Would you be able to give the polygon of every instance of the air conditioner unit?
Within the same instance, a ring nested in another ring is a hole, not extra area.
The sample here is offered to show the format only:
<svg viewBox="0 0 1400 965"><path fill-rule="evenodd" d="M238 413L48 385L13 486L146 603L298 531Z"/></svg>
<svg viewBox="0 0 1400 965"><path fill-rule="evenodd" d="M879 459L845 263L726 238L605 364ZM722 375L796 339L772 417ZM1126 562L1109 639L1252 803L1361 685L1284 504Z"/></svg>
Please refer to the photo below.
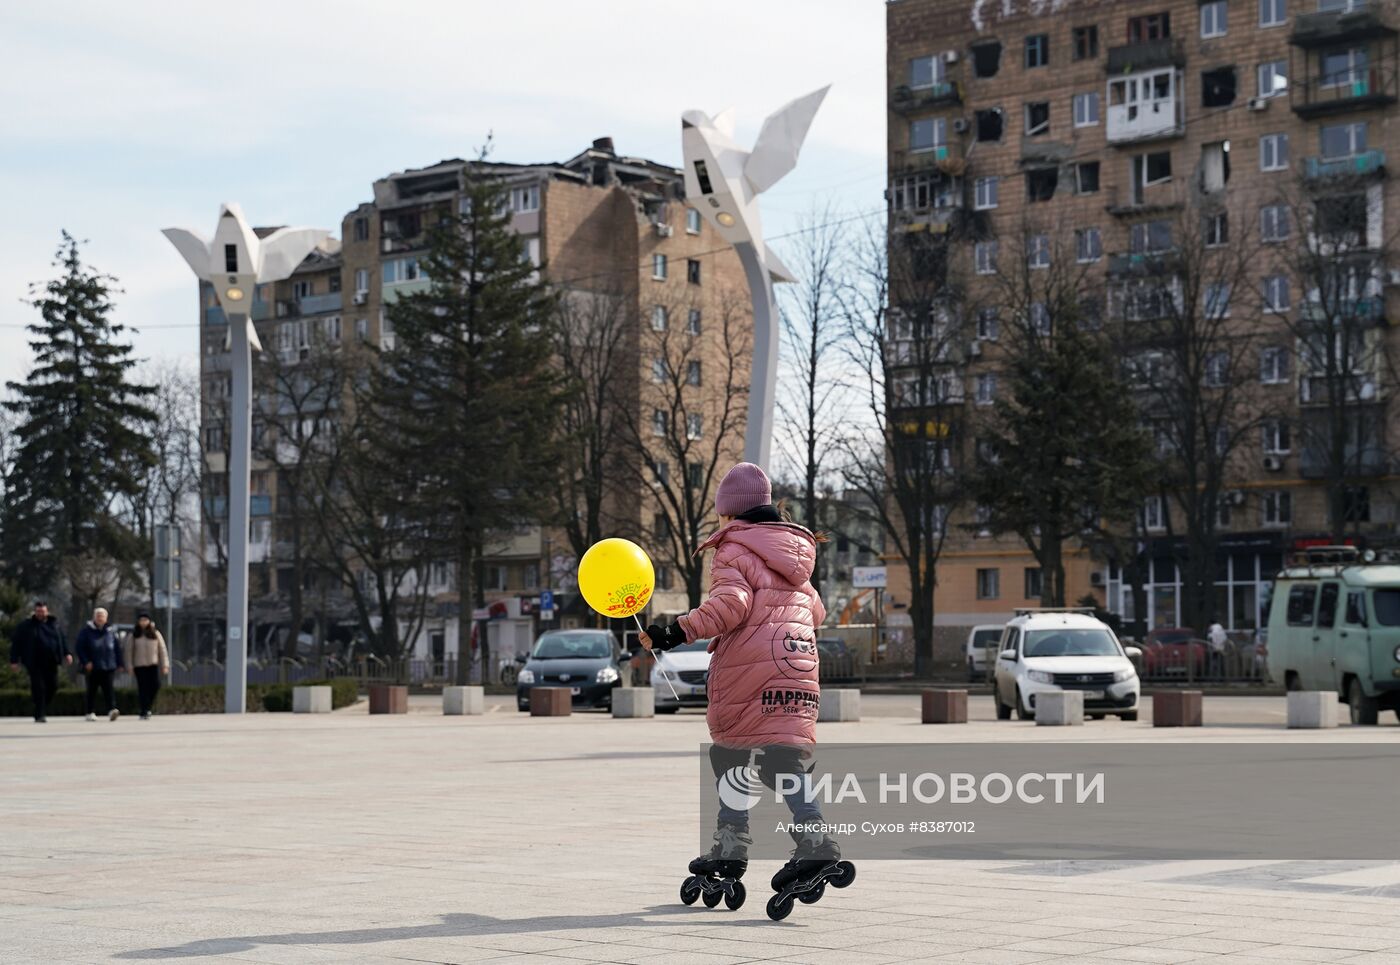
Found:
<svg viewBox="0 0 1400 965"><path fill-rule="evenodd" d="M960 54L958 50L949 50L943 53L943 59L946 64L954 64L958 62Z"/></svg>
<svg viewBox="0 0 1400 965"><path fill-rule="evenodd" d="M1283 461L1281 457L1274 455L1264 457L1263 464L1265 470L1272 472L1278 472L1282 470L1283 466Z"/></svg>
<svg viewBox="0 0 1400 965"><path fill-rule="evenodd" d="M1255 97L1248 100L1248 109L1252 111L1262 111L1268 109L1269 98L1261 97Z"/></svg>
<svg viewBox="0 0 1400 965"><path fill-rule="evenodd" d="M357 305L363 305L367 303L368 297L368 291L358 291L353 294L352 300L352 304Z"/></svg>
<svg viewBox="0 0 1400 965"><path fill-rule="evenodd" d="M1094 587L1103 587L1105 584L1105 577L1103 571L1093 571L1090 575L1090 585Z"/></svg>
<svg viewBox="0 0 1400 965"><path fill-rule="evenodd" d="M1228 497L1230 504L1237 507L1245 505L1246 499L1246 495L1243 490L1234 490L1229 492Z"/></svg>
<svg viewBox="0 0 1400 965"><path fill-rule="evenodd" d="M969 129L969 121L965 118L955 118L953 122L952 126L955 133L961 134L966 133Z"/></svg>
<svg viewBox="0 0 1400 965"><path fill-rule="evenodd" d="M664 223L658 222L653 224L657 235L663 238L670 237L673 230L671 226Z"/></svg>
<svg viewBox="0 0 1400 965"><path fill-rule="evenodd" d="M982 346L980 340L974 340L970 342L968 349L968 356L974 358L982 356Z"/></svg>

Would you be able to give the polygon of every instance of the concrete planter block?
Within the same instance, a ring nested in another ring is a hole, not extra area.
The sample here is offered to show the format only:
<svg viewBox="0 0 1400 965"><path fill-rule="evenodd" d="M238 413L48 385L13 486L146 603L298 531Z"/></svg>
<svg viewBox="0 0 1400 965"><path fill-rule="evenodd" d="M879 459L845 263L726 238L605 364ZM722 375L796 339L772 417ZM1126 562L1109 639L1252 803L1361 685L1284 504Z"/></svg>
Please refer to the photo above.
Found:
<svg viewBox="0 0 1400 965"><path fill-rule="evenodd" d="M1287 693L1287 728L1313 729L1336 728L1339 722L1339 702L1335 693L1323 691L1296 691Z"/></svg>
<svg viewBox="0 0 1400 965"><path fill-rule="evenodd" d="M293 688L293 695L292 708L294 713L329 713L333 710L332 693L332 687L319 685L317 686L298 686Z"/></svg>
<svg viewBox="0 0 1400 965"><path fill-rule="evenodd" d="M1203 692L1186 690L1184 691L1164 691L1153 695L1153 727L1199 727L1203 725Z"/></svg>
<svg viewBox="0 0 1400 965"><path fill-rule="evenodd" d="M1035 721L1038 726L1063 726L1082 725L1084 721L1084 694L1078 691L1051 691L1038 693L1035 698Z"/></svg>
<svg viewBox="0 0 1400 965"><path fill-rule="evenodd" d="M443 715L480 715L484 713L484 688L480 686L448 686L443 688Z"/></svg>
<svg viewBox="0 0 1400 965"><path fill-rule="evenodd" d="M408 705L408 690L407 686L391 685L371 685L369 689L369 714L406 714Z"/></svg>
<svg viewBox="0 0 1400 965"><path fill-rule="evenodd" d="M943 690L931 689L922 691L922 724L947 724L966 723L968 719L967 704L968 692L964 690Z"/></svg>
<svg viewBox="0 0 1400 965"><path fill-rule="evenodd" d="M612 691L611 706L612 716L616 718L649 718L655 716L655 690L650 687L630 687L626 688L616 688Z"/></svg>
<svg viewBox="0 0 1400 965"><path fill-rule="evenodd" d="M823 688L820 694L818 722L854 722L860 720L861 696L859 689L831 689Z"/></svg>
<svg viewBox="0 0 1400 965"><path fill-rule="evenodd" d="M572 695L569 687L534 687L529 690L531 716L570 716L572 708Z"/></svg>

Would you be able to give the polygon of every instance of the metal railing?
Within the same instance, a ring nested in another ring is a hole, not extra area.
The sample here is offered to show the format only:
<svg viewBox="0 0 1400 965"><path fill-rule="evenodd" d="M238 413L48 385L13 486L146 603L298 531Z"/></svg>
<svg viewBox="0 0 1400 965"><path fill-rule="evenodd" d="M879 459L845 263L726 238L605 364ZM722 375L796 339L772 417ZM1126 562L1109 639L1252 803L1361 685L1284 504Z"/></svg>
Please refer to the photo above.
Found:
<svg viewBox="0 0 1400 965"><path fill-rule="evenodd" d="M1348 74L1344 79L1337 76L1310 77L1296 83L1292 90L1292 107L1301 114L1316 113L1373 106L1394 101L1397 96L1397 78L1393 67L1371 66Z"/></svg>

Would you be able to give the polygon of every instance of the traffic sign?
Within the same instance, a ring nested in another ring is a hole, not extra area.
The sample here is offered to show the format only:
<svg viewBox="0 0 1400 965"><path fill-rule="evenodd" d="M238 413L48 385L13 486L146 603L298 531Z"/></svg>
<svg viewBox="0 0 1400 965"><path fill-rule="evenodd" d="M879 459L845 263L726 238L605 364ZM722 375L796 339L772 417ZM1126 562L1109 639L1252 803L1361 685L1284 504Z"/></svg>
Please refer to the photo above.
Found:
<svg viewBox="0 0 1400 965"><path fill-rule="evenodd" d="M887 568L883 566L866 566L852 568L852 586L857 589L887 588Z"/></svg>

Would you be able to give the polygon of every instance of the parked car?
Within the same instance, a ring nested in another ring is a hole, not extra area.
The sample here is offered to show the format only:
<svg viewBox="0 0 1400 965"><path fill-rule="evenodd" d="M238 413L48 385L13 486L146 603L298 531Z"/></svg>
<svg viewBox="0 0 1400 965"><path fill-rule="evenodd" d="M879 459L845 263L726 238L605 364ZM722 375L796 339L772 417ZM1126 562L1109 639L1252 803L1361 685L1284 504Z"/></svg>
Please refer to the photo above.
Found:
<svg viewBox="0 0 1400 965"><path fill-rule="evenodd" d="M708 706L707 688L710 659L708 649L709 639L701 639L665 651L661 659L665 663L658 662L653 665L650 682L654 692L655 708L658 713L675 713L685 706Z"/></svg>
<svg viewBox="0 0 1400 965"><path fill-rule="evenodd" d="M844 640L838 637L821 637L816 640L819 658L819 674L821 680L851 680L857 676L857 657Z"/></svg>
<svg viewBox="0 0 1400 965"><path fill-rule="evenodd" d="M996 651L1004 629L1004 624L974 626L969 632L965 646L965 659L969 681L980 681L988 678L989 667L993 666Z"/></svg>
<svg viewBox="0 0 1400 965"><path fill-rule="evenodd" d="M1021 719L1034 719L1037 697L1048 692L1075 690L1083 692L1085 714L1098 720L1111 713L1126 721L1137 720L1141 686L1132 659L1142 653L1135 647L1123 647L1111 628L1085 611L1022 611L1006 624L994 668L993 694L998 719L1009 719L1014 710Z"/></svg>
<svg viewBox="0 0 1400 965"><path fill-rule="evenodd" d="M573 706L592 707L610 707L613 689L621 683L620 651L611 631L599 629L550 630L539 637L525 665L517 674L517 704L520 711L529 711L529 690L536 686L567 686L571 689Z"/></svg>
<svg viewBox="0 0 1400 965"><path fill-rule="evenodd" d="M1359 562L1291 567L1280 573L1274 585L1267 634L1268 677L1290 690L1331 691L1349 705L1351 722L1357 725L1375 725L1380 709L1393 710L1400 718L1400 564Z"/></svg>
<svg viewBox="0 0 1400 965"><path fill-rule="evenodd" d="M1184 677L1188 675L1188 667L1193 665L1194 677L1204 676L1208 663L1209 646L1191 628L1159 627L1146 634L1143 647L1145 671L1151 676L1168 675Z"/></svg>

